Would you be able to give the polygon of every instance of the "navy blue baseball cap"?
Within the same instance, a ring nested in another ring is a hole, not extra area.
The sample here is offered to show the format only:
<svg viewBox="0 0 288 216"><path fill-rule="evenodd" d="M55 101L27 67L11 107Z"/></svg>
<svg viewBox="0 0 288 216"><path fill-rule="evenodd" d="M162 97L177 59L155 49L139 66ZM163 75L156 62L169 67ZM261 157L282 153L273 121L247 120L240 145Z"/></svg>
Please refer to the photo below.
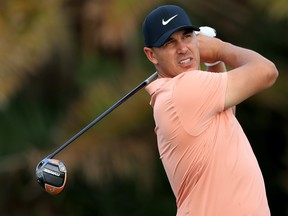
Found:
<svg viewBox="0 0 288 216"><path fill-rule="evenodd" d="M144 36L145 46L150 47L161 47L169 38L172 34L179 30L186 29L190 29L193 31L201 31L198 27L192 25L190 19L186 13L181 7L173 5L166 5L158 7L148 14L143 23L142 29Z"/></svg>

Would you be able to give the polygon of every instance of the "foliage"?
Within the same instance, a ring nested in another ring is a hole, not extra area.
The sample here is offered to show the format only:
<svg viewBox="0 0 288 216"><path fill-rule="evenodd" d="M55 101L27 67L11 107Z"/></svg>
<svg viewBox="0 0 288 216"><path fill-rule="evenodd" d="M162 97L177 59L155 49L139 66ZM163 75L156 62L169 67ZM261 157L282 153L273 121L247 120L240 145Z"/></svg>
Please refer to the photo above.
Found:
<svg viewBox="0 0 288 216"><path fill-rule="evenodd" d="M39 1L33 0L22 1L20 0L2 0L0 10L0 46L1 50L0 55L0 107L4 106L15 93L17 91L19 91L28 77L38 72L37 69L46 62L57 47L62 49L66 49L67 32L65 32L65 22L59 22L59 20L64 20L59 4L59 1L51 0L40 3Z"/></svg>
<svg viewBox="0 0 288 216"><path fill-rule="evenodd" d="M286 0L276 0L278 1L272 0L251 0L257 5L255 6L260 6L266 10L267 10L269 14L272 19L280 20L284 20L288 18L288 5Z"/></svg>

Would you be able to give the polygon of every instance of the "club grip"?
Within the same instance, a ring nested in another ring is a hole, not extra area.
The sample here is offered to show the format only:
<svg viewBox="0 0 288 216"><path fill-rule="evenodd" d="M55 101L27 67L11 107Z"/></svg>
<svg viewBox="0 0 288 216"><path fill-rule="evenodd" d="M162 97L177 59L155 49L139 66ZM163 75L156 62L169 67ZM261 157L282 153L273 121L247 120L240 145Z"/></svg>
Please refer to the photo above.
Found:
<svg viewBox="0 0 288 216"><path fill-rule="evenodd" d="M145 80L146 85L150 84L150 83L158 77L158 73L156 72L153 74Z"/></svg>

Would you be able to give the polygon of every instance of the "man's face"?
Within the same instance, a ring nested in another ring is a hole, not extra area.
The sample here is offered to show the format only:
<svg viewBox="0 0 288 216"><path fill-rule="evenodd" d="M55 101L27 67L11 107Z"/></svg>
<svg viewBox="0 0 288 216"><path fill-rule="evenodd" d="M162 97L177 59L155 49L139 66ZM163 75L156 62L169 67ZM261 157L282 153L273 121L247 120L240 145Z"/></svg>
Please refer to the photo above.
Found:
<svg viewBox="0 0 288 216"><path fill-rule="evenodd" d="M171 35L167 42L162 46L158 48L144 48L145 53L149 59L155 66L158 73L161 77L173 77L186 71L195 69L199 69L200 61L200 56L198 47L197 42L197 38L195 34L190 30L180 30Z"/></svg>

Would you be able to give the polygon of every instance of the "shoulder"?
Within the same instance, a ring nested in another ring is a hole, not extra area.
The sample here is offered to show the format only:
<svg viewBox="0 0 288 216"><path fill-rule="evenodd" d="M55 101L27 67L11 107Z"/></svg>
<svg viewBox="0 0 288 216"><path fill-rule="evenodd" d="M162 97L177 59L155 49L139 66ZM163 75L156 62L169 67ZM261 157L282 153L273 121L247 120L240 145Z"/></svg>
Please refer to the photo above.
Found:
<svg viewBox="0 0 288 216"><path fill-rule="evenodd" d="M202 89L208 90L208 89L219 86L226 86L227 84L227 72L220 73L216 73L197 70L193 70L195 71L189 71L179 75L174 78L173 78L175 82L175 88L179 90L188 90L198 91ZM196 93L200 93L202 92L198 92Z"/></svg>

